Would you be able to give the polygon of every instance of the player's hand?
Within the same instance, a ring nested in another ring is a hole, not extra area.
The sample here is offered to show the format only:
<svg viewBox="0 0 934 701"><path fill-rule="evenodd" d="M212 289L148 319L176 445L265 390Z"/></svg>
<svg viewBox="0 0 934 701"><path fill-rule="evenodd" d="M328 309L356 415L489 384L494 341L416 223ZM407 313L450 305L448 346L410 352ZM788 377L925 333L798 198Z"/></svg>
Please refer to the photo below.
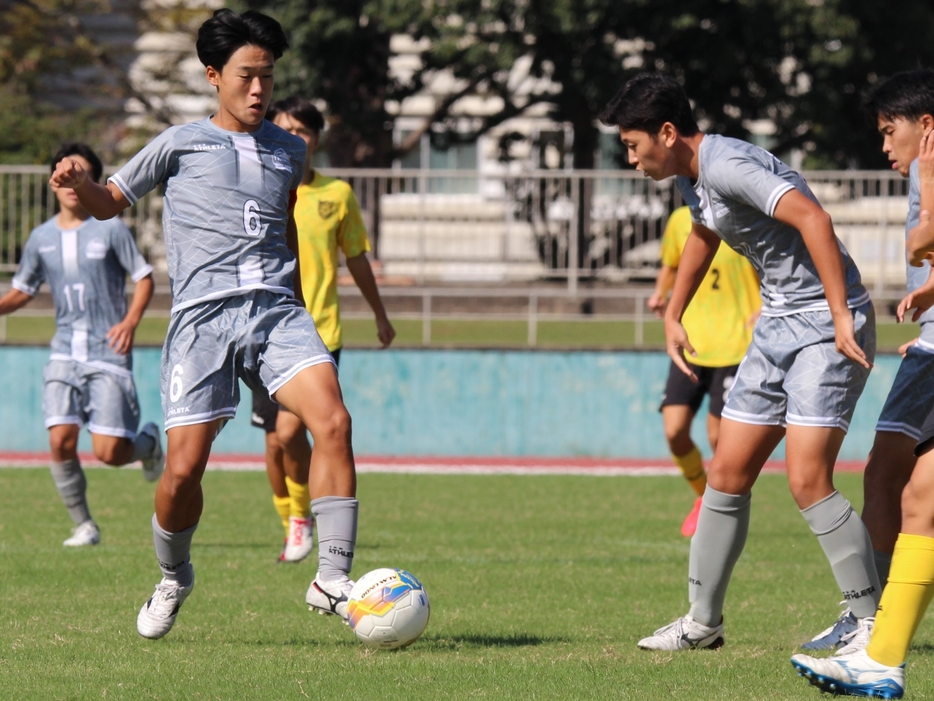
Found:
<svg viewBox="0 0 934 701"><path fill-rule="evenodd" d="M896 318L899 323L903 322L907 311L911 309L915 310L911 318L911 322L917 322L921 316L923 314L934 305L934 273L926 283L912 292L902 299L897 308L896 313Z"/></svg>
<svg viewBox="0 0 934 701"><path fill-rule="evenodd" d="M921 138L918 160L918 170L919 178L922 183L934 184L934 131L928 131Z"/></svg>
<svg viewBox="0 0 934 701"><path fill-rule="evenodd" d="M698 382L698 378L688 365L685 359L685 351L692 357L696 357L697 353L690 344L686 331L680 322L666 317L665 322L666 348L668 354L677 367L694 382Z"/></svg>
<svg viewBox="0 0 934 701"><path fill-rule="evenodd" d="M664 318L664 311L667 304L667 299L663 296L655 292L647 301L647 307L656 314L657 318Z"/></svg>
<svg viewBox="0 0 934 701"><path fill-rule="evenodd" d="M135 331L135 326L126 319L111 327L106 336L110 347L116 352L122 355L126 355L132 350Z"/></svg>
<svg viewBox="0 0 934 701"><path fill-rule="evenodd" d="M912 340L903 344L898 348L898 352L903 359L906 357L909 348L914 345L919 341L919 337Z"/></svg>
<svg viewBox="0 0 934 701"><path fill-rule="evenodd" d="M839 315L834 315L835 337L836 350L848 358L868 369L873 365L869 363L863 350L856 341L855 337L852 313L847 310Z"/></svg>
<svg viewBox="0 0 934 701"><path fill-rule="evenodd" d="M384 349L390 346L396 335L396 333L392 325L387 318L377 319L377 334L382 348Z"/></svg>
<svg viewBox="0 0 934 701"><path fill-rule="evenodd" d="M66 157L57 163L56 167L49 181L50 185L55 188L67 188L74 189L79 187L88 181L89 175L78 162Z"/></svg>

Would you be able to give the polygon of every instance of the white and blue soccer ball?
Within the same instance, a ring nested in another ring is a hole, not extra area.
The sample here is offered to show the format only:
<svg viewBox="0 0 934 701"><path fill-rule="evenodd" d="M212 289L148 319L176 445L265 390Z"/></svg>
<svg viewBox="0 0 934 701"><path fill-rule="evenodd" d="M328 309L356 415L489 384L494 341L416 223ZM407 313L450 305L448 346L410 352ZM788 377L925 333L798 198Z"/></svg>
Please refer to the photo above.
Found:
<svg viewBox="0 0 934 701"><path fill-rule="evenodd" d="M356 635L366 645L381 649L394 649L404 647L414 642L424 631L428 623L430 612L428 596L419 580L407 571L394 568L381 568L369 572L357 580L349 595L348 610L348 622Z"/></svg>

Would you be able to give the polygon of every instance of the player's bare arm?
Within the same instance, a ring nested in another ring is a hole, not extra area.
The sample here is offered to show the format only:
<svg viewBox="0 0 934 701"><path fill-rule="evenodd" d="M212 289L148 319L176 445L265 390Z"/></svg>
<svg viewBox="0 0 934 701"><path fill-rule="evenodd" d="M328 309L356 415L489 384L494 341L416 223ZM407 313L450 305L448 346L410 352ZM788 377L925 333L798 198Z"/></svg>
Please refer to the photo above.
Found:
<svg viewBox="0 0 934 701"><path fill-rule="evenodd" d="M152 298L154 290L154 282L151 274L139 280L136 284L130 306L124 318L117 324L110 328L106 336L110 346L117 352L124 355L132 350L135 332L149 303Z"/></svg>
<svg viewBox="0 0 934 701"><path fill-rule="evenodd" d="M83 208L94 217L100 220L106 220L115 216L128 207L130 203L116 185L110 183L104 185L94 182L87 171L76 161L70 158L65 158L58 162L49 182L52 187L63 188L70 188L74 190Z"/></svg>
<svg viewBox="0 0 934 701"><path fill-rule="evenodd" d="M0 315L6 315L14 312L26 305L33 297L20 290L13 288L8 291L0 300Z"/></svg>
<svg viewBox="0 0 934 701"><path fill-rule="evenodd" d="M834 322L837 351L866 368L872 367L855 338L853 318L848 306L843 260L830 217L821 207L796 190L790 190L781 197L774 211L774 218L799 230L817 269Z"/></svg>
<svg viewBox="0 0 934 701"><path fill-rule="evenodd" d="M376 321L378 338L384 349L392 343L396 333L387 315L368 259L365 252L347 259L347 266L356 284L374 313Z"/></svg>
<svg viewBox="0 0 934 701"><path fill-rule="evenodd" d="M684 312L700 285L720 245L720 238L711 230L694 222L692 230L684 246L665 317L666 348L669 355L680 370L696 382L697 378L684 359L685 350L692 356L696 356L696 352L691 345L681 321Z"/></svg>
<svg viewBox="0 0 934 701"><path fill-rule="evenodd" d="M934 226L931 222L931 213L934 209L934 131L927 131L921 140L918 161L918 169L920 188L920 210L919 225L909 232L907 247L910 264L917 267L921 265L924 259L934 252Z"/></svg>
<svg viewBox="0 0 934 701"><path fill-rule="evenodd" d="M664 314L669 294L674 284L678 269L664 265L662 265L657 276L655 287L652 296L648 299L647 304L648 308L652 311L660 318L664 318Z"/></svg>
<svg viewBox="0 0 934 701"><path fill-rule="evenodd" d="M897 321L900 323L904 321L905 314L911 309L915 310L910 321L917 322L923 313L934 306L934 268L932 268L927 281L921 286L911 292L902 299L897 308L896 313Z"/></svg>

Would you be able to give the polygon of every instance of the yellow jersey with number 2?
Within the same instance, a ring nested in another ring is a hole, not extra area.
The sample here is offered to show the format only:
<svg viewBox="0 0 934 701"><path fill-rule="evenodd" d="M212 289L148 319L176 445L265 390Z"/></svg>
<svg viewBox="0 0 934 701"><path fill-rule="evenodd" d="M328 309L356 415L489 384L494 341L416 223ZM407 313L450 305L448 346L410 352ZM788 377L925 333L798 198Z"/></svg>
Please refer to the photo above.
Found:
<svg viewBox="0 0 934 701"><path fill-rule="evenodd" d="M682 323L694 348L698 354L696 358L686 355L686 359L692 364L705 367L724 367L738 364L742 359L752 338L753 329L749 323L751 316L761 308L758 277L748 261L725 244L721 244L707 272L690 304L683 314ZM661 259L663 265L672 268L678 267L683 249L693 226L689 208L685 206L675 210L668 221L662 238Z"/></svg>
<svg viewBox="0 0 934 701"><path fill-rule="evenodd" d="M343 346L337 290L337 273L339 265L339 252L343 252L345 258L352 258L371 250L370 244L359 206L352 189L346 182L316 172L311 183L300 185L296 193L294 216L297 229L301 281L306 307L314 320L319 334L330 352Z"/></svg>

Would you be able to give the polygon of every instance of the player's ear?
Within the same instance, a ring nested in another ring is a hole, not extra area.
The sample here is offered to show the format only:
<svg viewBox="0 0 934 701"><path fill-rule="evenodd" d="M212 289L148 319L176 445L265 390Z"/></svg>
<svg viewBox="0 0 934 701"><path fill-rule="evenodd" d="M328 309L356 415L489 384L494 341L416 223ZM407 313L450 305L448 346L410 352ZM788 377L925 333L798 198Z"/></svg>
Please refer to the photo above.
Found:
<svg viewBox="0 0 934 701"><path fill-rule="evenodd" d="M934 117L930 114L925 114L921 116L919 121L922 128L923 133L927 133L934 129Z"/></svg>
<svg viewBox="0 0 934 701"><path fill-rule="evenodd" d="M671 148L679 136L677 128L670 122L665 122L660 129L658 138L666 145L664 146Z"/></svg>
<svg viewBox="0 0 934 701"><path fill-rule="evenodd" d="M205 70L206 70L206 78L209 83L216 88L220 87L219 86L220 76L220 72L216 70L213 66L207 66Z"/></svg>

